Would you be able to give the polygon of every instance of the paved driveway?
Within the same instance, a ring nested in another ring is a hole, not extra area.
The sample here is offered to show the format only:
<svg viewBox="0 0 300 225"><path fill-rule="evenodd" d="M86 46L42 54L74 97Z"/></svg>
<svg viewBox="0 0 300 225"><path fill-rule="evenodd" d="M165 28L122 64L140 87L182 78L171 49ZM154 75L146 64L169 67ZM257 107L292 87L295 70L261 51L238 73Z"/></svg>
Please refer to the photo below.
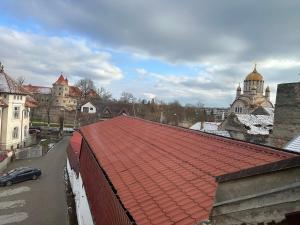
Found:
<svg viewBox="0 0 300 225"><path fill-rule="evenodd" d="M0 225L22 225L64 225L68 224L67 219L67 209L64 179L64 168L66 161L66 146L67 148L69 138L66 137L55 146L47 155L40 158L25 160L21 160L11 163L7 170L22 166L28 166L37 167L42 169L42 175L39 179L16 184L9 187L0 187Z"/></svg>

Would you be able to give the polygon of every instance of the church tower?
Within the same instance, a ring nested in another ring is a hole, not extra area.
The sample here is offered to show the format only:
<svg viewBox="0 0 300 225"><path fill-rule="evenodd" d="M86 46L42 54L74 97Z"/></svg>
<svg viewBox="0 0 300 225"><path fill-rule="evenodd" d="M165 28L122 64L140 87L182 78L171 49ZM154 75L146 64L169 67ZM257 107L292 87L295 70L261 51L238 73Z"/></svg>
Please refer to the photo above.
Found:
<svg viewBox="0 0 300 225"><path fill-rule="evenodd" d="M257 71L256 65L255 64L253 71L247 75L245 79L244 80L243 90L241 89L240 85L237 87L236 92L236 96L234 101L231 105L230 110L230 112L233 112L237 114L247 114L251 112L255 109L260 106L262 107L273 108L273 104L270 101L270 90L268 86L264 91L264 79L262 75Z"/></svg>

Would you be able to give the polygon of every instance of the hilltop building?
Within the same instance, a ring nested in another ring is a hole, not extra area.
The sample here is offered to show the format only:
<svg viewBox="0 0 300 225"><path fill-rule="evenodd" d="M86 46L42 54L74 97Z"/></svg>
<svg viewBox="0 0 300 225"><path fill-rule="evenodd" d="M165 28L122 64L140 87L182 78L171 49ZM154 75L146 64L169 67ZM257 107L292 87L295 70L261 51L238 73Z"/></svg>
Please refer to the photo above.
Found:
<svg viewBox="0 0 300 225"><path fill-rule="evenodd" d="M258 107L258 106L270 108L273 108L273 105L270 100L270 89L268 85L264 93L264 81L263 76L259 73L257 71L255 66L253 71L245 77L243 89L243 91L239 84L237 88L236 93L236 97L230 108L229 113L242 114L248 114Z"/></svg>
<svg viewBox="0 0 300 225"><path fill-rule="evenodd" d="M25 146L30 143L29 127L30 117L30 109L37 106L37 102L29 96L28 97L29 93L21 86L16 83L4 70L3 65L0 64L0 150L11 150Z"/></svg>

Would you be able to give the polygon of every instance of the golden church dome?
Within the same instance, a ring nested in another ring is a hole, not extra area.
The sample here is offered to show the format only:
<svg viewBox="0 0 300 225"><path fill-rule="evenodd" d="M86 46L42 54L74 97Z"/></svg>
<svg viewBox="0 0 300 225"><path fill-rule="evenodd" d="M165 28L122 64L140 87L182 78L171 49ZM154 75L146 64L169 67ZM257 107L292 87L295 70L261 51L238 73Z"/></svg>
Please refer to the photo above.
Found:
<svg viewBox="0 0 300 225"><path fill-rule="evenodd" d="M258 73L256 69L256 64L252 73L248 74L245 80L250 81L263 81L263 76L259 73Z"/></svg>

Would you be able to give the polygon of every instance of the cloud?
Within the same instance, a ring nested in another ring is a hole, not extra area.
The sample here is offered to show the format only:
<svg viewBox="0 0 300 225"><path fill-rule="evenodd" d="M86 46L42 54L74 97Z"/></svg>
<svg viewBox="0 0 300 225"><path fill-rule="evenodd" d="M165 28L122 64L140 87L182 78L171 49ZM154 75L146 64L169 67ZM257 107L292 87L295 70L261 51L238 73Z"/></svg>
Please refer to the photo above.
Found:
<svg viewBox="0 0 300 225"><path fill-rule="evenodd" d="M43 85L49 85L53 83L61 71L71 80L75 81L82 78L88 78L93 80L97 83L105 84L123 77L122 70L111 63L111 57L109 53L96 50L90 47L85 40L76 38L52 36L45 36L29 33L17 31L9 28L0 27L0 58L4 64L6 69L13 77L24 76L27 83Z"/></svg>
<svg viewBox="0 0 300 225"><path fill-rule="evenodd" d="M217 1L191 0L187 2L179 0L168 0L164 1L154 0L130 0L126 1L112 0L63 1L59 0L48 1L44 0L37 1L33 0L22 1L14 0L4 0L1 7L13 15L26 20L35 20L53 31L63 31L86 35L93 40L103 44L125 49L137 55L149 55L156 58L161 58L170 62L203 62L226 63L261 61L267 58L294 58L299 59L300 55L299 47L300 31L298 27L300 16L299 12L300 2L296 0L289 0L285 1L275 0L271 4L267 1Z"/></svg>

